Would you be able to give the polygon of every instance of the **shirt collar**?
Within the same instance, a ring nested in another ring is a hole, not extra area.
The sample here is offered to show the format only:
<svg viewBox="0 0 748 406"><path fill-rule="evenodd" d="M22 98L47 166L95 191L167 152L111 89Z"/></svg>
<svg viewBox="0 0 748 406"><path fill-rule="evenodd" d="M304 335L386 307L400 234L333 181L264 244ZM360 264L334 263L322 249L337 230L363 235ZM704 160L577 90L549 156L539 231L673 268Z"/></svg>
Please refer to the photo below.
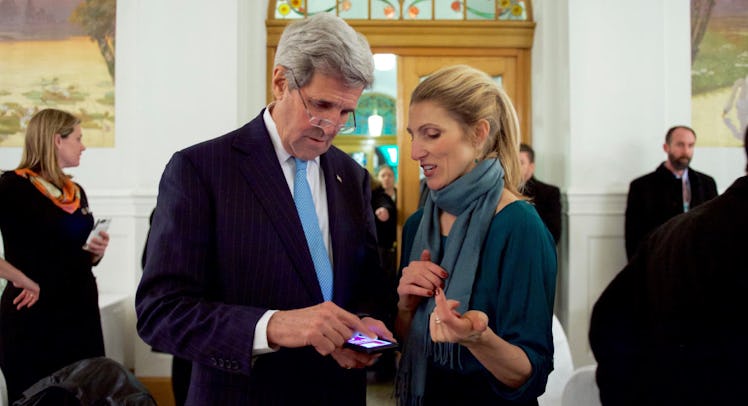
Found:
<svg viewBox="0 0 748 406"><path fill-rule="evenodd" d="M682 179L686 180L684 181L689 181L688 171L688 167L686 167L683 172L679 178Z"/></svg>
<svg viewBox="0 0 748 406"><path fill-rule="evenodd" d="M272 102L263 112L263 118L266 128L270 134L270 138L278 160L282 165L294 157L290 153L286 151L282 144L276 125L272 117L270 111L274 106ZM313 161L317 164L319 164L319 157L316 157Z"/></svg>

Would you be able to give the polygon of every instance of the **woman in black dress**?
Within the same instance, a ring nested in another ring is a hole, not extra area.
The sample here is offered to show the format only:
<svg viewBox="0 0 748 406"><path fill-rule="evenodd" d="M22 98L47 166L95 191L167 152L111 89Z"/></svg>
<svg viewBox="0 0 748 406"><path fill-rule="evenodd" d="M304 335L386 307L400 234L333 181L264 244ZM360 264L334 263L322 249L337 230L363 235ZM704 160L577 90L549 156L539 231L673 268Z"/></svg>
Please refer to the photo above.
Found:
<svg viewBox="0 0 748 406"><path fill-rule="evenodd" d="M62 171L78 165L84 147L79 119L66 112L49 108L35 113L28 125L21 162L16 170L5 172L0 178L0 225L5 251L5 260L37 282L44 294L32 308L18 310L13 302L22 290L9 284L3 293L0 304L0 365L7 381L9 399L11 403L20 397L23 391L40 379L75 361L104 355L103 337L99 312L97 287L92 268L104 255L109 239L107 232L101 232L83 249L94 222L84 190Z"/></svg>
<svg viewBox="0 0 748 406"><path fill-rule="evenodd" d="M387 165L381 165L376 172L376 178L372 180L372 191L371 204L374 212L380 260L392 293L396 290L397 283L396 272L396 249L397 217L395 180L394 169ZM375 372L376 381L385 382L390 380L394 377L395 367L395 361L394 352L385 352L371 369Z"/></svg>
<svg viewBox="0 0 748 406"><path fill-rule="evenodd" d="M380 256L384 270L387 274L388 278L392 280L392 284L393 290L396 285L395 273L396 271L396 248L397 218L397 210L395 201L396 197L394 170L389 165L383 165L377 169L377 175L378 185L372 188L372 207L375 213L377 236Z"/></svg>

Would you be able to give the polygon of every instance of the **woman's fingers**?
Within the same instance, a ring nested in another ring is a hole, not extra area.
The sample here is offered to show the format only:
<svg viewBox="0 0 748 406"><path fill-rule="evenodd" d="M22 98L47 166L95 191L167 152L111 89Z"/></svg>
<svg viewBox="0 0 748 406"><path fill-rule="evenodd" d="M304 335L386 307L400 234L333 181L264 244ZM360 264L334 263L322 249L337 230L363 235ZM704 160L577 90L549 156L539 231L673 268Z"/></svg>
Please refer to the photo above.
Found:
<svg viewBox="0 0 748 406"><path fill-rule="evenodd" d="M477 340L488 327L488 317L484 312L475 310L470 310L461 315L456 310L460 304L457 300L447 299L443 289L439 288L436 292L435 299L436 306L430 316L429 322L432 340L436 342L449 342L464 343Z"/></svg>

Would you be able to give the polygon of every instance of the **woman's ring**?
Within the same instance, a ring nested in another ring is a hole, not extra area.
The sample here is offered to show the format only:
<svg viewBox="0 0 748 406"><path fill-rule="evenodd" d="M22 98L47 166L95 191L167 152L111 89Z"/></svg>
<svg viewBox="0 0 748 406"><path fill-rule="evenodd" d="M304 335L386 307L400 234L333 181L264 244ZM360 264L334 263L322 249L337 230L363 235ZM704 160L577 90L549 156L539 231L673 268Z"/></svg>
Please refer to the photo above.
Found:
<svg viewBox="0 0 748 406"><path fill-rule="evenodd" d="M439 317L435 315L435 322L436 324L440 324L441 322L440 318Z"/></svg>

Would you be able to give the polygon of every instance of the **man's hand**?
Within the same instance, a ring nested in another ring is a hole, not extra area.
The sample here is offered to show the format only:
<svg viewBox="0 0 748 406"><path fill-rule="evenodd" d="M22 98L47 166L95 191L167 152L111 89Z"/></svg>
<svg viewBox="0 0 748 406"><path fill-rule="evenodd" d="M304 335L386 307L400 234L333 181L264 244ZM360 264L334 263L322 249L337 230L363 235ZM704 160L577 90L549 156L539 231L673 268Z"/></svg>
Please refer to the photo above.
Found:
<svg viewBox="0 0 748 406"><path fill-rule="evenodd" d="M382 207L380 207L375 210L375 215L379 221L384 222L388 221L389 219L389 212L386 208Z"/></svg>
<svg viewBox="0 0 748 406"><path fill-rule="evenodd" d="M332 357L337 361L340 366L347 369L356 368L363 368L372 365L382 354L368 354L354 351L346 348L341 349L337 349L331 353ZM378 337L395 342L394 336L381 321L370 317L365 317L360 320L368 327L366 328L375 333Z"/></svg>
<svg viewBox="0 0 748 406"><path fill-rule="evenodd" d="M301 309L285 311L279 311L273 314L268 323L267 330L267 337L270 347L283 347L294 348L308 346L313 346L320 355L330 355L337 349L342 349L343 344L357 331L370 337L377 337L377 332L373 331L357 316L328 301L317 305ZM371 323L373 328L381 328L375 323ZM385 331L390 332L381 324ZM344 366L353 366L353 364Z"/></svg>

